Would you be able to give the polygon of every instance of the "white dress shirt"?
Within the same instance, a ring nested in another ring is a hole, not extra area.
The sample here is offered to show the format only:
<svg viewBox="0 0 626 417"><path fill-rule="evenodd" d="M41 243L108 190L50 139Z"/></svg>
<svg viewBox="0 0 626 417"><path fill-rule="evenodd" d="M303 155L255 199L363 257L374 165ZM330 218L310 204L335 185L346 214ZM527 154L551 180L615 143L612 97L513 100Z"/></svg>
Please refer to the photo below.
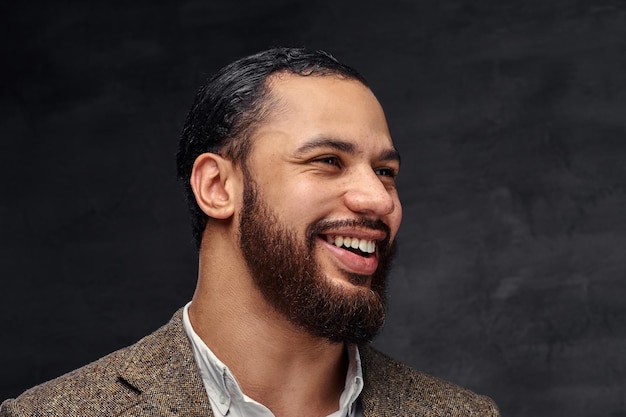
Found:
<svg viewBox="0 0 626 417"><path fill-rule="evenodd" d="M183 309L183 325L191 343L194 356L214 413L216 417L275 417L268 408L244 394L236 380L228 368L221 362L201 339L194 330L189 319L188 311L191 301ZM327 417L362 417L362 411L357 400L363 387L363 381L360 355L356 345L348 345L349 363L344 390L341 395L337 411Z"/></svg>

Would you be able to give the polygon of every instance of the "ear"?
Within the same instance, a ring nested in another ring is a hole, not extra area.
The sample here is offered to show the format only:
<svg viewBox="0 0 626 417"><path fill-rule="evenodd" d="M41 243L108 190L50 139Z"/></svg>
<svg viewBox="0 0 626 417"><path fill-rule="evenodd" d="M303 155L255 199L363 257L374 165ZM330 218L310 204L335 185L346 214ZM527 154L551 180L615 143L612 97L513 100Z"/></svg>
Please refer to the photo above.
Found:
<svg viewBox="0 0 626 417"><path fill-rule="evenodd" d="M222 219L227 219L233 215L235 207L235 197L237 179L231 161L227 160L216 154L210 153L203 153L195 160L190 179L190 183L195 196L196 201L201 210L211 218Z"/></svg>

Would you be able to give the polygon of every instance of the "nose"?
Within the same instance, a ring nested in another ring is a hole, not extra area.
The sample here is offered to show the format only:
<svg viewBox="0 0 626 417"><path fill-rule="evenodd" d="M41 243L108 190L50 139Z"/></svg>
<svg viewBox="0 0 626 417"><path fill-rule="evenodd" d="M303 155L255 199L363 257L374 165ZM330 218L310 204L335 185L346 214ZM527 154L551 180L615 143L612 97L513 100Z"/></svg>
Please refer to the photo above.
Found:
<svg viewBox="0 0 626 417"><path fill-rule="evenodd" d="M374 171L371 167L364 167L361 169L355 169L347 179L347 190L344 195L345 203L348 208L352 211L363 215L378 216L382 216L387 215L393 212L398 204L395 192L395 187L390 189Z"/></svg>

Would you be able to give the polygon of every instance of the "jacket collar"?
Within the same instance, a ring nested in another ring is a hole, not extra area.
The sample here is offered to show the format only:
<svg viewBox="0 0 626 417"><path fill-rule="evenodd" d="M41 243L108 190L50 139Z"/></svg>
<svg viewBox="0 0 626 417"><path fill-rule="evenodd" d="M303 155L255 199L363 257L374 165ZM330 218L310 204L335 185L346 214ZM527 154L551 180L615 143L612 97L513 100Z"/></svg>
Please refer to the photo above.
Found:
<svg viewBox="0 0 626 417"><path fill-rule="evenodd" d="M125 413L130 416L149 416L154 415L173 416L200 415L213 417L212 409L194 358L191 346L183 327L182 308L175 313L170 322L153 333L127 349L118 371L120 379L128 386L140 394L138 402ZM380 359L375 351L368 346L359 346L365 384L361 397L364 415L369 416L384 415L385 399L389 399L390 388L386 385L395 371L379 364ZM379 372L381 368L387 370L389 375Z"/></svg>

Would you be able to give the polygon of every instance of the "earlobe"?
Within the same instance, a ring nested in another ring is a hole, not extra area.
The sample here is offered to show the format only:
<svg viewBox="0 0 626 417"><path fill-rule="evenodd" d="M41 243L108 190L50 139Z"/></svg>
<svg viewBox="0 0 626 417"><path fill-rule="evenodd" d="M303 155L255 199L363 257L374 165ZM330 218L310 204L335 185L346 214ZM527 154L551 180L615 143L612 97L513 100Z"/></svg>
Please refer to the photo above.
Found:
<svg viewBox="0 0 626 417"><path fill-rule="evenodd" d="M211 153L203 153L195 160L190 179L191 186L195 196L197 204L208 217L219 219L226 219L232 216L234 211L234 207L233 190L231 186L233 170L232 163L218 155Z"/></svg>

